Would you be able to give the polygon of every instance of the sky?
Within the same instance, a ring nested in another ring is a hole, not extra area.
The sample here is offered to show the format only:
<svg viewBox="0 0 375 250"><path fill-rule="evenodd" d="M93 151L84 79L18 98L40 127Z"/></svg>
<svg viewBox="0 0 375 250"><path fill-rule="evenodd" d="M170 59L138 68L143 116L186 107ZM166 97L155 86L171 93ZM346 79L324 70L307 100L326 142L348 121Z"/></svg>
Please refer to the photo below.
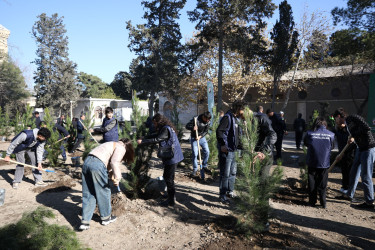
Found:
<svg viewBox="0 0 375 250"><path fill-rule="evenodd" d="M29 88L33 88L33 73L36 69L36 65L31 62L35 60L37 45L31 34L32 27L37 20L38 15L45 13L50 16L56 12L63 19L69 40L69 59L77 64L79 72L83 72L97 76L109 85L118 71L128 71L130 63L137 56L128 49L129 42L128 33L126 29L126 22L130 20L133 25L146 23L142 18L144 10L140 0L21 0L0 0L0 23L11 32L8 42L9 54L23 72ZM307 7L309 12L316 10L322 11L330 18L330 11L335 7L345 7L347 0L289 0L288 2L292 7L295 23L300 20L303 12ZM196 0L187 0L185 7L181 12L181 16L179 22L184 42L193 35L195 24L188 20L187 11L193 10L196 6ZM278 17L278 11L275 11L273 17L267 21L271 29ZM277 6L282 0L274 0Z"/></svg>

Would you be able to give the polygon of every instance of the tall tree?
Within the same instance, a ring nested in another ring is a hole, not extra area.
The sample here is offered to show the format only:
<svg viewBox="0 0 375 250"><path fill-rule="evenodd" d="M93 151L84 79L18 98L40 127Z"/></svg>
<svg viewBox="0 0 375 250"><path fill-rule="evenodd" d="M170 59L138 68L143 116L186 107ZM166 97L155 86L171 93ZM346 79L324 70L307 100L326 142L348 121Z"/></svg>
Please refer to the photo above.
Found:
<svg viewBox="0 0 375 250"><path fill-rule="evenodd" d="M4 61L0 62L0 107L6 109L12 113L15 113L15 111L22 103L21 101L26 98L30 95L27 90L25 80L19 67L14 64L10 59L4 59Z"/></svg>
<svg viewBox="0 0 375 250"><path fill-rule="evenodd" d="M56 109L60 111L68 108L70 104L70 101L75 101L79 96L79 89L76 83L77 79L76 64L69 60L68 47L68 38L66 35L65 25L63 23L63 17L59 17L58 14L54 14L50 17L44 13L38 16L38 19L32 27L32 34L37 44L37 49L36 53L37 57L34 62L37 66L34 79L35 83L35 89L37 96L37 105L44 107L48 107Z"/></svg>
<svg viewBox="0 0 375 250"><path fill-rule="evenodd" d="M140 90L147 91L150 97L149 102L149 111L151 116L153 114L155 94L160 91L165 91L176 101L179 97L178 86L182 77L184 69L184 48L180 42L181 36L179 24L175 21L180 17L179 11L184 7L186 0L155 0L151 1L142 1L142 4L146 10L143 18L147 21L146 24L134 26L128 20L127 25L130 42L129 47L138 57L132 62L131 69L131 74L133 78L133 85L135 90L140 91Z"/></svg>
<svg viewBox="0 0 375 250"><path fill-rule="evenodd" d="M111 83L110 86L116 95L123 99L128 100L130 100L132 96L132 81L131 77L129 73L124 71L120 71L115 75L114 79Z"/></svg>
<svg viewBox="0 0 375 250"><path fill-rule="evenodd" d="M303 56L305 57L302 59L307 59L314 54L315 58L319 52L321 57L323 52L325 55L329 47L327 47L327 34L331 29L328 21L326 17L319 11L315 11L310 13L305 9L300 22L297 26L297 30L299 34L299 37L297 45L297 50L298 52L296 62L294 66L293 73L292 77L289 84L288 84L283 106L282 106L281 110L285 110L287 106L291 92L295 84L295 76L298 69ZM307 60L304 60L304 67L312 67L307 62ZM313 52L313 50L317 50L319 47L320 51ZM307 49L307 54L303 53ZM310 62L311 65L311 59Z"/></svg>
<svg viewBox="0 0 375 250"><path fill-rule="evenodd" d="M347 0L347 8L341 8L335 7L331 12L333 16L334 26L342 22L348 26L352 29L357 28L369 31L370 32L375 32L375 0Z"/></svg>
<svg viewBox="0 0 375 250"><path fill-rule="evenodd" d="M294 22L291 7L286 0L285 0L279 4L279 18L273 28L271 35L272 42L271 46L269 66L270 72L273 76L273 89L271 109L273 109L280 80L282 74L288 71L291 67L294 61L292 60L296 53L298 41L298 32L294 28L295 23Z"/></svg>
<svg viewBox="0 0 375 250"><path fill-rule="evenodd" d="M81 97L86 98L90 97L93 98L102 98L102 97L106 91L109 86L98 77L94 75L88 74L84 72L80 72L78 76L78 83L82 86L82 90Z"/></svg>
<svg viewBox="0 0 375 250"><path fill-rule="evenodd" d="M228 49L241 51L245 55L249 57L262 53L266 45L263 40L260 31L265 28L266 24L263 19L272 16L275 6L271 0L266 0L262 1L256 0L239 0L235 1L227 0L198 0L195 10L188 13L190 21L197 22L196 27L199 33L197 35L199 42L193 47L198 55L202 53L209 48L209 44L214 41L218 46L218 83L217 110L222 110L222 93L223 71L223 56L224 50Z"/></svg>

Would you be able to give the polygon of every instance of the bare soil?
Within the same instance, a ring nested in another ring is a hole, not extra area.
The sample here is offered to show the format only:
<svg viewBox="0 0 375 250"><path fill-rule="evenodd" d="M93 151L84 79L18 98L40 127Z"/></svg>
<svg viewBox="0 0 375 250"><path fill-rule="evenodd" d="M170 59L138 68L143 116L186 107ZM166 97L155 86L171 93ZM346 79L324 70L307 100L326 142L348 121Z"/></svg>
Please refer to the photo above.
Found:
<svg viewBox="0 0 375 250"><path fill-rule="evenodd" d="M178 168L176 173L177 205L173 208L165 208L157 205L161 198L145 200L141 199L129 200L123 193L119 193L113 188L112 201L113 213L119 217L116 222L106 226L101 226L99 215L95 214L89 230L82 232L77 231L78 238L84 245L93 249L200 249L299 248L337 249L375 249L375 210L360 210L353 207L349 201L337 199L341 185L341 174L339 168L335 168L329 177L327 208L313 207L308 206L307 191L300 186L298 164L289 156L294 155L302 157L302 151L288 150L283 153L284 183L270 203L273 209L269 231L247 237L237 234L234 229L236 221L233 215L233 205L223 205L218 200L218 178L203 182L196 177L191 178L189 168ZM24 212L32 211L41 205L51 208L56 217L48 222L67 226L76 231L79 226L81 217L82 191L80 176L80 168L72 167L69 157L66 163L55 169L56 173L43 173L43 179L49 186L35 188L33 177L30 170L25 171L25 177L17 190L12 188L15 165L0 163L0 187L6 190L4 205L0 207L0 226L18 221ZM150 172L152 179L162 175L161 161L154 157L151 161L153 166ZM355 197L360 199L364 196L360 184ZM0 150L6 150L9 142L0 143ZM121 170L126 174L127 170L124 165ZM189 150L189 145L184 145L184 150Z"/></svg>

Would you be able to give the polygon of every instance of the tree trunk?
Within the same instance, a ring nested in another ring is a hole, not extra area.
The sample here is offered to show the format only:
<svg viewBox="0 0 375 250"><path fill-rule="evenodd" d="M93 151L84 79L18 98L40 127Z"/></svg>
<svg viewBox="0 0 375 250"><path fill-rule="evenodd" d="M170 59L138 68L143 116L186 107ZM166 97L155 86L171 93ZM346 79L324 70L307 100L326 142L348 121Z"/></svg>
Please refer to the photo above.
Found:
<svg viewBox="0 0 375 250"><path fill-rule="evenodd" d="M220 37L219 38L219 61L218 78L218 94L217 105L217 109L219 112L222 108L222 76L223 58L223 40L222 36Z"/></svg>
<svg viewBox="0 0 375 250"><path fill-rule="evenodd" d="M296 72L298 69L298 68L302 53L300 53L300 54L297 61L293 74L291 82L288 87L284 102L283 107L282 105L281 111L284 111L288 103L290 96L291 91L294 86L294 81L296 73Z"/></svg>
<svg viewBox="0 0 375 250"><path fill-rule="evenodd" d="M272 99L271 110L275 109L274 108L275 101L276 97L277 89L279 78L278 74L277 76L276 74L274 77L274 83L273 90Z"/></svg>
<svg viewBox="0 0 375 250"><path fill-rule="evenodd" d="M150 97L148 105L149 111L149 116L152 117L153 117L154 113L154 106L155 96L155 92L152 90L150 94Z"/></svg>

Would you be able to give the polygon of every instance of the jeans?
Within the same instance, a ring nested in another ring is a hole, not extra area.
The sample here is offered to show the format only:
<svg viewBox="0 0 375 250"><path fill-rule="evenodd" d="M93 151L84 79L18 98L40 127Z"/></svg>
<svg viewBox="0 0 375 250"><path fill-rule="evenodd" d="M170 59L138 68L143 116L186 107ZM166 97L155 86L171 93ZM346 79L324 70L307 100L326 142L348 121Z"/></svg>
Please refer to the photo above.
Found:
<svg viewBox="0 0 375 250"><path fill-rule="evenodd" d="M66 159L66 154L65 147L64 146L65 142L63 142L60 147L62 153L61 154L63 159Z"/></svg>
<svg viewBox="0 0 375 250"><path fill-rule="evenodd" d="M31 161L31 165L33 166L37 166L36 161L36 153L35 151L30 149L27 149L16 153L16 159L18 162L25 163L25 154L26 152ZM14 179L13 183L19 183L21 182L24 175L24 166L22 165L17 165L16 167ZM38 170L33 168L32 171L34 178L35 182L39 182L42 181L42 175L41 171Z"/></svg>
<svg viewBox="0 0 375 250"><path fill-rule="evenodd" d="M79 148L79 147L82 142L83 140L84 142L84 138L77 138L77 139L71 151L71 152L75 152L76 149Z"/></svg>
<svg viewBox="0 0 375 250"><path fill-rule="evenodd" d="M224 196L227 192L232 192L234 191L234 187L237 169L236 162L236 157L235 152L231 152L225 153L220 151L219 153L219 157L220 179L220 187L219 185L220 192L220 196Z"/></svg>
<svg viewBox="0 0 375 250"><path fill-rule="evenodd" d="M207 141L205 137L204 137L199 140L199 144L201 147L202 148L201 153L202 164L202 168L206 168L207 166L208 161L209 157L209 153L210 153ZM198 144L196 139L195 138L191 138L192 158L193 166L193 170L195 173L198 169L197 161L198 153ZM201 170L201 175L203 175L202 178L204 178L204 172L205 171Z"/></svg>
<svg viewBox="0 0 375 250"><path fill-rule="evenodd" d="M360 175L362 181L364 192L364 197L367 203L373 203L374 199L374 191L372 179L373 167L375 159L375 146L365 151L360 152L357 148L356 151L354 161L350 173L350 179L348 192L347 194L353 199Z"/></svg>
<svg viewBox="0 0 375 250"><path fill-rule="evenodd" d="M90 155L86 159L83 166L82 173L82 197L83 201L82 206L82 223L89 223L93 215L97 203L101 219L104 220L108 219L111 215L111 192L108 181L108 174L107 169L104 163L100 160L94 156Z"/></svg>

